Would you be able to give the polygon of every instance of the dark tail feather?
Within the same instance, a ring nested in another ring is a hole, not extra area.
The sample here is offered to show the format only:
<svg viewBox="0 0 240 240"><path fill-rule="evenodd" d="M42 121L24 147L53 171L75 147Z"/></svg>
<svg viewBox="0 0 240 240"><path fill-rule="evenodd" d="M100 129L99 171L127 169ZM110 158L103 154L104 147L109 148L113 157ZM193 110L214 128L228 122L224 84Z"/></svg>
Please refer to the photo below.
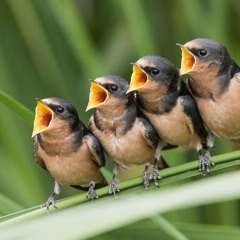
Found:
<svg viewBox="0 0 240 240"><path fill-rule="evenodd" d="M177 145L171 145L170 144L166 145L163 149L164 150L169 150L174 149L178 147Z"/></svg>
<svg viewBox="0 0 240 240"><path fill-rule="evenodd" d="M95 188L96 189L104 187L108 185L108 184L105 178L103 176L102 182L100 183L96 183Z"/></svg>
<svg viewBox="0 0 240 240"><path fill-rule="evenodd" d="M158 162L158 168L159 170L164 169L170 167L164 158L161 156Z"/></svg>
<svg viewBox="0 0 240 240"><path fill-rule="evenodd" d="M100 183L95 183L95 189L96 189L107 186L108 184L104 177L102 177L102 182ZM84 191L88 191L89 187L90 186L84 187L83 187L79 185L71 185L71 187Z"/></svg>

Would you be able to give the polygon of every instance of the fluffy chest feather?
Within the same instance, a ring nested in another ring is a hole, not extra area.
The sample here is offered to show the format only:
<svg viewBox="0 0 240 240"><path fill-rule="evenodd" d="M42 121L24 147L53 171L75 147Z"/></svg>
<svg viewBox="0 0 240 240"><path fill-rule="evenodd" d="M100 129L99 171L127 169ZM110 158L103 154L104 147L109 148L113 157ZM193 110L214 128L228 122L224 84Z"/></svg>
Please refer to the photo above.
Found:
<svg viewBox="0 0 240 240"><path fill-rule="evenodd" d="M182 99L178 98L176 106L169 112L162 114L153 114L143 110L144 114L148 117L161 139L170 144L174 145L178 145L184 147L196 147L200 142L199 138L194 132L193 126L191 120L184 112L182 104Z"/></svg>
<svg viewBox="0 0 240 240"><path fill-rule="evenodd" d="M236 139L240 137L240 76L236 76L231 82L228 90L218 97L212 99L208 98L206 99L194 97L198 106L200 113L208 129L215 135L221 138L225 138Z"/></svg>
<svg viewBox="0 0 240 240"><path fill-rule="evenodd" d="M142 122L140 122L137 117L131 129L126 132L122 131L120 126L115 130L111 130L102 131L96 128L96 126L92 123L91 130L101 143L105 151L110 157L112 160L120 165L139 165L148 162L153 162L154 160L155 149L151 148L147 143L143 137L141 132L141 128L143 128Z"/></svg>
<svg viewBox="0 0 240 240"><path fill-rule="evenodd" d="M72 152L67 155L55 154L57 155L48 155L40 146L38 150L38 155L44 162L50 174L54 177L56 181L62 185L79 185L83 187L88 186L90 181L101 182L102 178L98 167L93 160L87 144L83 142L81 146L78 151Z"/></svg>

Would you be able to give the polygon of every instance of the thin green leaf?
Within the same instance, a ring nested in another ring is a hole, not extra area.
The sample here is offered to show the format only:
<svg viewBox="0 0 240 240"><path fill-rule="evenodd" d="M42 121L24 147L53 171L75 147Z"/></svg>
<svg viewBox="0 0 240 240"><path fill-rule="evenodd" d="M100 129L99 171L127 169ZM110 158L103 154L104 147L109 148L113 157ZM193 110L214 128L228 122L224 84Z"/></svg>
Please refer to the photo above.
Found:
<svg viewBox="0 0 240 240"><path fill-rule="evenodd" d="M100 234L140 220L146 218L154 216L157 213L162 213L177 209L191 207L223 201L240 198L239 186L235 183L240 181L240 176L239 171L234 172L187 184L185 186L175 187L171 189L157 190L136 195L130 195L116 199L107 200L101 199L94 204L84 204L61 211L56 212L50 216L41 217L17 224L12 224L0 223L0 229L1 237L31 239L36 238L36 231L40 239L51 239L55 238L62 239L83 239L95 236ZM48 231L39 231L39 229L47 229ZM112 217L113 215L118 217Z"/></svg>
<svg viewBox="0 0 240 240"><path fill-rule="evenodd" d="M31 111L21 104L14 99L6 93L1 90L0 91L0 101L3 103L16 114L26 122L30 125L32 126L33 124L34 115L32 111Z"/></svg>
<svg viewBox="0 0 240 240"><path fill-rule="evenodd" d="M161 229L167 233L168 235L173 237L173 239L178 240L189 240L189 238L188 238L182 233L174 226L164 218L163 217L159 215L156 215L152 217L151 220L157 224L157 225L161 227Z"/></svg>
<svg viewBox="0 0 240 240"><path fill-rule="evenodd" d="M183 168L187 169L186 172L179 172L179 166L175 167L172 167L172 169L169 173L165 173L165 177L160 181L160 187L164 185L192 177L194 176L201 175L198 170L191 170L192 166L192 163L183 164ZM6 220L9 220L7 224L16 223L27 221L34 218L45 215L46 213L45 209L33 208L32 211L27 210L22 212L23 215L19 215L19 213L16 213L17 218L14 215L6 216ZM120 196L128 195L129 194L141 192L145 191L142 185L142 180L139 176L139 178L132 179L127 181L121 182L118 185L121 191ZM226 162L218 164L212 169L212 172L220 170L224 168L236 166L240 164L240 160L235 160L240 153L240 151L237 151L231 154L222 154L226 158ZM60 209L66 208L74 205L88 201L85 194L81 194L58 202L57 205ZM96 191L99 197L107 196L107 198L112 199L112 196L109 196L108 195L108 188L104 187ZM221 162L224 158L220 155L215 157L215 163ZM152 185L149 188L149 190L156 188ZM162 175L162 172L166 171L167 169L160 171L160 175ZM194 163L196 169L197 167L197 163ZM4 218L1 219L4 221ZM50 210L53 211L54 209Z"/></svg>
<svg viewBox="0 0 240 240"><path fill-rule="evenodd" d="M0 214L3 215L10 214L8 213L19 211L25 208L22 207L24 206L22 206L18 203L9 198L1 193L0 194Z"/></svg>

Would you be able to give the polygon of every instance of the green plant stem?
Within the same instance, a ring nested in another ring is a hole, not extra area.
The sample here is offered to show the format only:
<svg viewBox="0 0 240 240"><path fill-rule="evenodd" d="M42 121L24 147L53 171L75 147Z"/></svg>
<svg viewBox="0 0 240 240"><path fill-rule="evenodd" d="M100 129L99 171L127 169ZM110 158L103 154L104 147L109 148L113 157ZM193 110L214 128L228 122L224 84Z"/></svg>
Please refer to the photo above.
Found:
<svg viewBox="0 0 240 240"><path fill-rule="evenodd" d="M27 123L32 126L33 122L34 116L33 112L31 111L23 105L18 102L10 96L1 90L0 91L0 101L4 104Z"/></svg>
<svg viewBox="0 0 240 240"><path fill-rule="evenodd" d="M154 215L156 216L151 217L151 220L160 226L162 230L166 232L168 235L172 237L176 240L189 240L189 238L188 238L184 235L174 226L169 222L163 218L163 217L159 215Z"/></svg>
<svg viewBox="0 0 240 240"><path fill-rule="evenodd" d="M63 211L59 211L49 217L41 217L29 220L19 219L23 221L13 221L0 224L1 237L7 237L13 239L17 237L28 239L33 239L39 229L44 229L48 231L39 231L39 235L41 239L86 239L127 225L153 216L157 213L163 213L178 209L193 207L206 204L210 204L223 201L238 199L240 196L239 188L237 184L240 180L239 171L216 176L210 179L188 183L183 186L179 186L168 189L164 189L161 191L153 191L146 193L136 194L133 190L132 193L118 199L103 199L94 204L83 204L67 209ZM60 231L60 229L66 229L69 231Z"/></svg>
<svg viewBox="0 0 240 240"><path fill-rule="evenodd" d="M172 167L164 169L159 172L160 176L164 179L162 179L160 184L164 184L164 182L165 178L177 175L177 174L184 173L190 177L199 175L203 174L196 170L197 168L198 170L198 161L191 161L191 162L183 164L179 166ZM224 164L234 161L230 164L231 166L235 165L239 165L240 163L239 158L240 160L240 150L229 153L223 154L216 156L212 157L212 159L215 164L215 166L210 170L213 172L224 168L227 166ZM128 188L142 184L142 180L140 177L134 179L123 182L119 184L120 189L124 189ZM194 170L193 172L188 172L191 171Z"/></svg>
<svg viewBox="0 0 240 240"><path fill-rule="evenodd" d="M5 214L10 212L19 211L23 209L24 209L24 207L20 205L16 202L4 195L5 194L0 193L0 212L1 214Z"/></svg>
<svg viewBox="0 0 240 240"><path fill-rule="evenodd" d="M197 161L193 161L185 164L167 169L162 170L158 173L163 177L160 181L159 185L161 186L178 181L192 177L197 176L203 174L196 170L198 167ZM212 172L219 171L219 170L240 165L240 150L233 152L215 156L212 159L216 164L212 171ZM23 221L30 219L36 218L37 216L41 216L46 215L46 210L38 207L28 210L28 209L19 213L9 215L11 216L2 217L1 220L2 222L6 221L5 224L10 224L13 222L17 223ZM128 193L128 191L122 191L127 189L131 190L134 188L135 193L144 191L142 184L142 179L139 177L127 181L121 182L118 185L121 191L119 194L124 195ZM61 209L65 208L85 202L89 201L86 197L85 193L64 199L57 202L57 207ZM100 198L104 196L108 196L108 188L104 187L105 188L98 189L97 193ZM158 189L152 184L148 189ZM56 210L54 208L50 208L51 212ZM113 196L109 196L109 197L113 198ZM161 189L158 190L161 191Z"/></svg>

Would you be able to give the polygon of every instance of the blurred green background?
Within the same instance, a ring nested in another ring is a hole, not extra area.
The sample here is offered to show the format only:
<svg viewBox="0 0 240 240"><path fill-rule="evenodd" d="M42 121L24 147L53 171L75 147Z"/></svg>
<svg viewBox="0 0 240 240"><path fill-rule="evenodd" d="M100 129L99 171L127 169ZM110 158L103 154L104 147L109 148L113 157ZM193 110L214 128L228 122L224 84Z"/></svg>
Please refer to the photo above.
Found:
<svg viewBox="0 0 240 240"><path fill-rule="evenodd" d="M137 60L145 55L161 55L171 61L180 68L181 52L175 43L183 43L198 37L210 38L225 44L235 61L240 63L240 29L237 24L240 17L240 4L234 0L114 0L0 0L0 89L9 94L33 111L36 104L35 97L42 98L54 96L67 99L75 105L83 122L87 124L92 111L85 113L90 85L88 80L107 74L115 74L130 79L132 69L130 63ZM42 204L52 192L54 181L50 175L35 164L32 153L32 142L31 135L32 127L17 117L4 105L0 103L0 193L15 202L18 209L29 207ZM174 212L166 214L167 218L176 221L201 223L239 225L239 203L236 201ZM163 154L171 166L197 159L196 151L188 151L181 149L168 151ZM213 155L231 151L235 149L229 141L216 140L215 148L211 151ZM65 188L59 198L79 193L69 188ZM132 172L122 174L122 179L132 177ZM1 215L9 213L6 209L1 209Z"/></svg>

